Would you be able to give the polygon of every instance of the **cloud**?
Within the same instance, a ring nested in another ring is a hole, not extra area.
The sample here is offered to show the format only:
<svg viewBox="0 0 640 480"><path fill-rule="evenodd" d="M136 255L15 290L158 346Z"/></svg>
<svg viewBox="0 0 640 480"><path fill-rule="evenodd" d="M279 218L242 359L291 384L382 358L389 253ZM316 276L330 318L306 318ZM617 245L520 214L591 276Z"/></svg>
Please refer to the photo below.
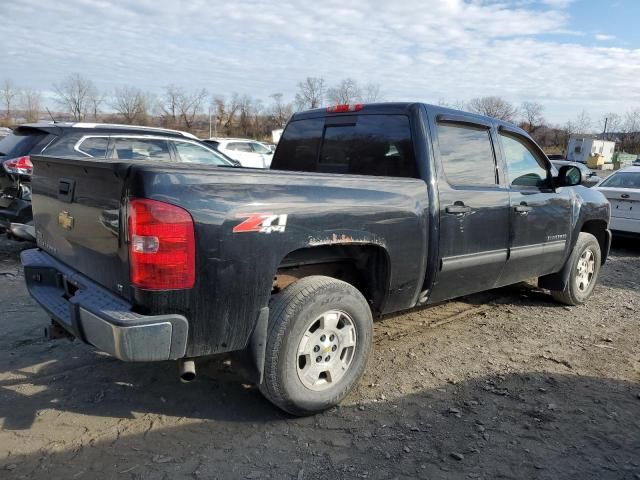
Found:
<svg viewBox="0 0 640 480"><path fill-rule="evenodd" d="M602 34L596 34L595 37L596 40L601 41L607 41L614 40L616 37L614 35Z"/></svg>
<svg viewBox="0 0 640 480"><path fill-rule="evenodd" d="M400 2L369 0L307 2L300 0L247 0L243 2L147 0L73 0L51 3L34 0L4 3L0 34L4 47L0 77L8 76L32 88L48 89L70 72L80 72L93 79L100 88L108 91L119 85L133 85L157 93L170 82L190 88L206 87L213 94L246 93L266 100L271 93L282 92L292 99L297 83L307 76L323 76L330 84L350 76L359 81L379 83L385 99L428 101L464 99L485 95L500 95L516 103L529 99L545 104L549 118L563 121L586 107L597 108L597 101L626 108L627 102L640 102L637 79L640 74L640 50L596 47L558 41L569 31L568 0L407 0Z"/></svg>

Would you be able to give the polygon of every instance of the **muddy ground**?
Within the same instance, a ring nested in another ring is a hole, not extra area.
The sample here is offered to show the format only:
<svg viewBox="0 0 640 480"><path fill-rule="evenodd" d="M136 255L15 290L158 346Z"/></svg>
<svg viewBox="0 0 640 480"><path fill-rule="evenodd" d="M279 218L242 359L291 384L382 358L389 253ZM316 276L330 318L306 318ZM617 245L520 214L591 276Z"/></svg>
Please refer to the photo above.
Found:
<svg viewBox="0 0 640 480"><path fill-rule="evenodd" d="M339 407L313 418L292 418L270 405L252 385L243 384L233 366L219 358L200 366L198 380L186 385L178 382L175 363L124 364L77 342L44 340L41 333L48 318L26 293L18 261L20 245L0 239L0 479L139 479L290 478L294 479L397 478L640 479L640 242L616 242L592 300L586 306L570 308L554 304L548 295L527 284L500 289L441 305L388 317L376 323L375 351L359 388Z"/></svg>

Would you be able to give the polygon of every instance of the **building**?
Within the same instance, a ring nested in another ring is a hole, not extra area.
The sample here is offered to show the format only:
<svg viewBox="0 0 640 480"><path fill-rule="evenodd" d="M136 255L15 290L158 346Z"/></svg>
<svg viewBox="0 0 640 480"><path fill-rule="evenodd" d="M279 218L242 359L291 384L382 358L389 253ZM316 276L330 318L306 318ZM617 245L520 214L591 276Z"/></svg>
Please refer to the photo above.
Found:
<svg viewBox="0 0 640 480"><path fill-rule="evenodd" d="M567 160L586 163L590 155L595 154L603 155L605 163L612 163L615 146L615 142L585 137L576 137L574 138L570 138L567 148L566 156Z"/></svg>

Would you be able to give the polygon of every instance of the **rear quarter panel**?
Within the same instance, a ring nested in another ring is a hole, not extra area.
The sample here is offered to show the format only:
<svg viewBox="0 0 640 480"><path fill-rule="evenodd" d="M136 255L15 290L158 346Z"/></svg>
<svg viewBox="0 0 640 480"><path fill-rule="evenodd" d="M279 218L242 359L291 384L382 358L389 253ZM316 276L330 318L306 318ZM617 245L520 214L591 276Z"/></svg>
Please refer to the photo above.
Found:
<svg viewBox="0 0 640 480"><path fill-rule="evenodd" d="M413 179L316 174L242 169L174 169L170 171L144 166L132 166L129 196L143 197L171 203L188 209L196 224L197 262L196 287L187 297L190 328L187 355L196 356L244 348L252 332L260 310L268 305L274 275L282 259L289 253L298 249L324 245L345 244L370 244L384 248L389 258L388 296L382 310L386 312L412 307L415 303L424 278L428 226L426 185L423 180ZM234 228L246 219L248 214L287 215L284 232L234 232Z"/></svg>

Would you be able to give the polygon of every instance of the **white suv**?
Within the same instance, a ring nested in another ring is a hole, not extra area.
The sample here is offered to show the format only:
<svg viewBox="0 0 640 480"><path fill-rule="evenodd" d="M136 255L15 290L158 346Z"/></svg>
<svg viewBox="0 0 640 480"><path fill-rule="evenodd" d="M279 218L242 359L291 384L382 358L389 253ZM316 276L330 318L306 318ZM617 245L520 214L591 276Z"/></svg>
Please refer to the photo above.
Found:
<svg viewBox="0 0 640 480"><path fill-rule="evenodd" d="M211 138L203 142L216 147L215 148L229 157L240 162L243 167L258 168L269 168L273 157L273 151L266 145L260 142L249 139L225 138Z"/></svg>

